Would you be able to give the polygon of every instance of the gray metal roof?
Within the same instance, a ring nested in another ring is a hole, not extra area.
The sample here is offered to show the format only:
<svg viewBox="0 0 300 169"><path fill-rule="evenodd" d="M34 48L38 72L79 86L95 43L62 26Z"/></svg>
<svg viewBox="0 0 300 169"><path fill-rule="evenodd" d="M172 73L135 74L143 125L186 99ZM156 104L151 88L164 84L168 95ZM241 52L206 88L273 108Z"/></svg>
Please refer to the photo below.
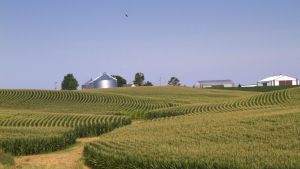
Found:
<svg viewBox="0 0 300 169"><path fill-rule="evenodd" d="M283 75L280 74L279 76L275 76L275 75L271 77L269 77L259 81L257 82L266 82L275 80L281 78L285 77L286 78L292 78L296 80L297 79L289 76Z"/></svg>
<svg viewBox="0 0 300 169"><path fill-rule="evenodd" d="M109 75L105 72L98 78L101 80L117 80L115 78Z"/></svg>
<svg viewBox="0 0 300 169"><path fill-rule="evenodd" d="M83 84L84 85L89 85L89 84L94 82L95 81L99 79L100 80L113 80L117 81L118 80L105 72L101 75L100 73L100 76L99 76L93 80L92 77L90 80Z"/></svg>
<svg viewBox="0 0 300 169"><path fill-rule="evenodd" d="M100 73L100 76L99 76L90 82L90 83L93 82L100 80L113 80L117 81L118 80L105 72L101 75Z"/></svg>
<svg viewBox="0 0 300 169"><path fill-rule="evenodd" d="M208 80L204 81L196 81L202 85L205 84L231 84L235 83L231 80Z"/></svg>

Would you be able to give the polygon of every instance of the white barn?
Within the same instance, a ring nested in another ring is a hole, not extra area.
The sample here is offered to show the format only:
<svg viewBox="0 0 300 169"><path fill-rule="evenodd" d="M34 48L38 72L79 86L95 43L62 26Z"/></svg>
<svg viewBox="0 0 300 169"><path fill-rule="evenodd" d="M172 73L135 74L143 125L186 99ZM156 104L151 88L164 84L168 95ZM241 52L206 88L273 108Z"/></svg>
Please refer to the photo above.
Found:
<svg viewBox="0 0 300 169"><path fill-rule="evenodd" d="M275 74L273 77L269 77L264 79L257 82L257 86L278 86L295 85L299 85L299 79L298 79L284 75L275 76Z"/></svg>
<svg viewBox="0 0 300 169"><path fill-rule="evenodd" d="M231 80L211 80L209 81L197 81L194 86L196 88L205 88L210 87L214 88L229 87L234 87L234 82Z"/></svg>

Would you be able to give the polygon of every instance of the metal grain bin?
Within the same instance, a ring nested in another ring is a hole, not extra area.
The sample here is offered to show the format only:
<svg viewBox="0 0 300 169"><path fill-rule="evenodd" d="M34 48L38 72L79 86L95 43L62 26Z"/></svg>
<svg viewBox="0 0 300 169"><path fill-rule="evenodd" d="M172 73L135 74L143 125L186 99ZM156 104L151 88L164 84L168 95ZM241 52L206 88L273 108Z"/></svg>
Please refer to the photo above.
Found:
<svg viewBox="0 0 300 169"><path fill-rule="evenodd" d="M94 88L112 88L117 87L117 79L109 75L105 72L104 71L103 75L101 75L93 81L94 85Z"/></svg>
<svg viewBox="0 0 300 169"><path fill-rule="evenodd" d="M84 84L82 85L82 89L90 89L89 85L90 83L91 81L92 83L92 78Z"/></svg>
<svg viewBox="0 0 300 169"><path fill-rule="evenodd" d="M94 88L94 84L92 80L89 84L89 89L93 89Z"/></svg>

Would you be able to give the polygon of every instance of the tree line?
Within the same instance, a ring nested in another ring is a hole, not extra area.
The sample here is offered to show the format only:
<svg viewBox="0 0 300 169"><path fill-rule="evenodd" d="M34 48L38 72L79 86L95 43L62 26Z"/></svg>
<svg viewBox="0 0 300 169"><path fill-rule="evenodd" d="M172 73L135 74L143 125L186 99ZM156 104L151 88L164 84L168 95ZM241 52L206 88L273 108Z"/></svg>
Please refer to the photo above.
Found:
<svg viewBox="0 0 300 169"><path fill-rule="evenodd" d="M79 86L78 82L71 72L65 76L61 84L61 90L77 90L78 85ZM135 85L140 86L153 86L153 83L149 81L146 81L145 83L145 78L143 73L139 72L135 74L135 79L133 82ZM118 75L110 75L113 77L117 79L117 87L123 87L123 85L127 84L127 81L122 77ZM168 85L176 86L180 86L182 84L178 83L181 81L177 79L179 78L174 77L170 77L172 78L168 81Z"/></svg>

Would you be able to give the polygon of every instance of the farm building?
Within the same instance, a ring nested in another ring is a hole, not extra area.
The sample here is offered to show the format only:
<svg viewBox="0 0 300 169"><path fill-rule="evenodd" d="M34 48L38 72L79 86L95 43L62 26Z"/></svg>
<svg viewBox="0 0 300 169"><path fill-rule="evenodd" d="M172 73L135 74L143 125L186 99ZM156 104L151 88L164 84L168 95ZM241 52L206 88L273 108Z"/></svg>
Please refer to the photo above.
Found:
<svg viewBox="0 0 300 169"><path fill-rule="evenodd" d="M93 84L92 81L93 81L92 78L84 84L82 85L82 89L88 89L91 87L89 86ZM92 87L93 89L93 86Z"/></svg>
<svg viewBox="0 0 300 169"><path fill-rule="evenodd" d="M83 85L82 84L82 89L86 89L103 88L112 88L117 87L117 79L111 76L105 72L103 74L98 77L93 80L92 79L88 81Z"/></svg>
<svg viewBox="0 0 300 169"><path fill-rule="evenodd" d="M275 76L266 78L257 82L257 86L278 86L295 85L299 85L299 79L298 79L284 75L279 74L281 75L277 76Z"/></svg>
<svg viewBox="0 0 300 169"><path fill-rule="evenodd" d="M234 87L235 84L234 83L232 80L211 80L209 81L197 81L195 85L193 86L196 88L206 88L210 87L214 88L229 87Z"/></svg>
<svg viewBox="0 0 300 169"><path fill-rule="evenodd" d="M123 85L123 87L134 87L138 86L138 84L134 84L131 82L128 83Z"/></svg>

